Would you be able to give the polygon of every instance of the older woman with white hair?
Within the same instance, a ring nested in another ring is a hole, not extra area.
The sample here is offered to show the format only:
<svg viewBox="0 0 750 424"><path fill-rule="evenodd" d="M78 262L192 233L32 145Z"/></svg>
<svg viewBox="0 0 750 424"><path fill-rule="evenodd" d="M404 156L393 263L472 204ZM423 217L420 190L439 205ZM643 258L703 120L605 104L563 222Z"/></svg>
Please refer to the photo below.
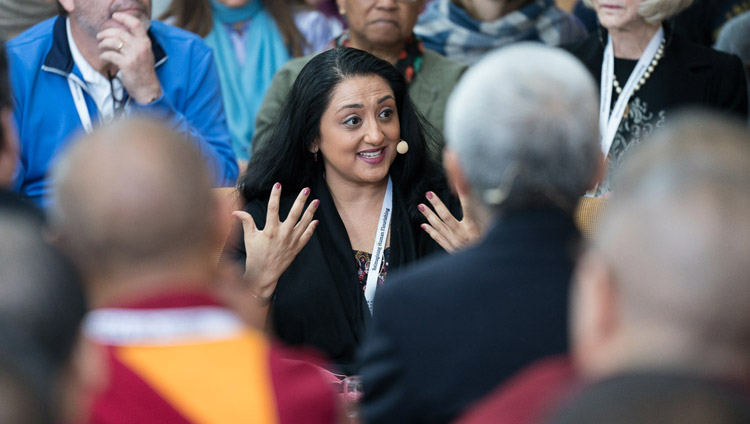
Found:
<svg viewBox="0 0 750 424"><path fill-rule="evenodd" d="M744 117L748 115L748 96L742 63L737 57L718 52L691 42L674 33L665 21L689 6L692 0L583 0L594 9L602 27L585 41L566 47L583 62L600 84L600 110L599 125L602 151L607 156L608 172L595 191L596 196L611 192L610 177L620 165L627 152L668 121L676 108L690 105L707 107Z"/></svg>

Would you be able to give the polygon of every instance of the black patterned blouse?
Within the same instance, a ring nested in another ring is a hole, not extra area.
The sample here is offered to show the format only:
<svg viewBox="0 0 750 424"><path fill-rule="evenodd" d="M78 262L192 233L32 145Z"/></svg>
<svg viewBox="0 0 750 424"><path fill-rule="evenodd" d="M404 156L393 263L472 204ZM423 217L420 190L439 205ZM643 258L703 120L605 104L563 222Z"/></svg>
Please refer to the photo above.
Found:
<svg viewBox="0 0 750 424"><path fill-rule="evenodd" d="M363 291L365 291L370 263L371 253L355 250L354 253L357 266L357 274L360 285ZM384 260L381 266L378 281L378 287L383 285L389 264L390 252L390 247L387 247L384 252Z"/></svg>

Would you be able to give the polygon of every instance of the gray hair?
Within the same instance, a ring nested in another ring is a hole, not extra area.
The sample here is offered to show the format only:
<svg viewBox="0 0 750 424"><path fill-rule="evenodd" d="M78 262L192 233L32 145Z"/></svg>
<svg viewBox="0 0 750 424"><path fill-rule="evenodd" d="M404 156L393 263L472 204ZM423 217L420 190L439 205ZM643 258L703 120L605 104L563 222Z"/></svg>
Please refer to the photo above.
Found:
<svg viewBox="0 0 750 424"><path fill-rule="evenodd" d="M571 208L592 184L600 157L598 141L598 94L593 78L581 63L565 51L535 43L519 43L490 54L467 72L449 99L446 111L446 145L455 152L476 196L488 207L522 205L542 196Z"/></svg>
<svg viewBox="0 0 750 424"><path fill-rule="evenodd" d="M638 6L638 15L650 24L658 24L681 12L692 4L694 0L643 0ZM594 8L593 1L591 0L583 0L584 4L590 8Z"/></svg>

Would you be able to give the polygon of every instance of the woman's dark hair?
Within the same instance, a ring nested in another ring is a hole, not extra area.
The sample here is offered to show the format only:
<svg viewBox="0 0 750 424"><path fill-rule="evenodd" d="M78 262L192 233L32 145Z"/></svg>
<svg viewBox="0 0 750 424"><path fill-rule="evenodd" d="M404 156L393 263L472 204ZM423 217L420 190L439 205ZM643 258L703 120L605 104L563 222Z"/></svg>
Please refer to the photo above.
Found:
<svg viewBox="0 0 750 424"><path fill-rule="evenodd" d="M286 193L294 193L311 184L316 175L323 172L323 160L314 161L311 148L319 137L321 117L329 105L334 90L343 81L352 77L377 76L385 80L393 92L400 124L401 138L408 142L409 150L407 154L397 156L390 168L390 174L395 186L405 195L410 216L415 222L423 219L416 208L427 190L442 190L445 186L445 180L437 158L430 154L427 145L427 137L436 137L438 133L424 120L409 98L404 77L389 63L361 50L350 48L337 48L322 53L314 57L300 72L260 150L253 155L244 174L239 183L239 189L246 201L267 198L274 183L280 181Z"/></svg>
<svg viewBox="0 0 750 424"><path fill-rule="evenodd" d="M158 19L163 20L174 17L174 25L204 37L210 33L213 27L213 21L210 0L172 0L164 13ZM286 1L272 0L267 0L262 2L264 8L274 20L291 55L295 57L302 56L304 48L307 42L295 24L290 7Z"/></svg>

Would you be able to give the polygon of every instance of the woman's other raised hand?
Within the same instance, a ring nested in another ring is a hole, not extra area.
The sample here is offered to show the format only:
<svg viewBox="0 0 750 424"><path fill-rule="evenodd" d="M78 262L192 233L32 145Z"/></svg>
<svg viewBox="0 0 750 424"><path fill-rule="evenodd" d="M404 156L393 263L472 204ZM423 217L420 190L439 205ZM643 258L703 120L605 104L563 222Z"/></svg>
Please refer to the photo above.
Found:
<svg viewBox="0 0 750 424"><path fill-rule="evenodd" d="M442 247L449 253L453 253L478 240L480 235L480 229L476 222L470 218L474 215L468 210L470 203L461 193L458 196L463 209L463 219L458 221L434 192L430 191L426 193L426 197L432 208L424 204L419 204L418 208L429 222L420 226Z"/></svg>

